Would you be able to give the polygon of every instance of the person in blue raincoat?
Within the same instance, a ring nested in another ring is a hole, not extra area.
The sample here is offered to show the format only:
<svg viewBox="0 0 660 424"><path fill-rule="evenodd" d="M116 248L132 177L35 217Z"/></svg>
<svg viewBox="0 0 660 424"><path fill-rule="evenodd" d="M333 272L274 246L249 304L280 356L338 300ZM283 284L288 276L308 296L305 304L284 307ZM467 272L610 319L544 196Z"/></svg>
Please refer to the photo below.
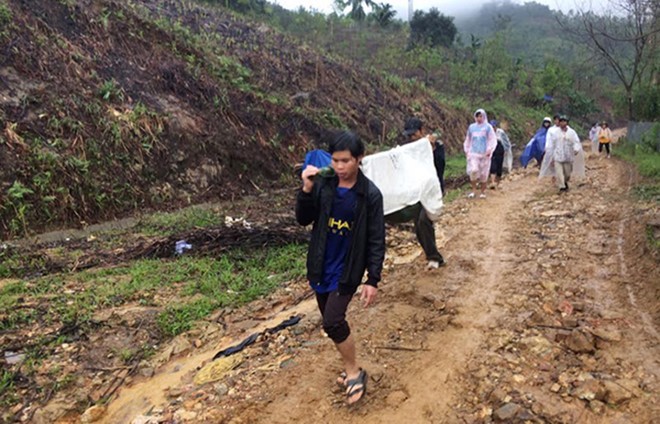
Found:
<svg viewBox="0 0 660 424"><path fill-rule="evenodd" d="M525 147L525 149L521 157L521 165L526 168L529 163L532 159L536 159L539 166L542 162L545 151L546 138L548 131L552 124L552 121L548 116L543 119L542 125Z"/></svg>

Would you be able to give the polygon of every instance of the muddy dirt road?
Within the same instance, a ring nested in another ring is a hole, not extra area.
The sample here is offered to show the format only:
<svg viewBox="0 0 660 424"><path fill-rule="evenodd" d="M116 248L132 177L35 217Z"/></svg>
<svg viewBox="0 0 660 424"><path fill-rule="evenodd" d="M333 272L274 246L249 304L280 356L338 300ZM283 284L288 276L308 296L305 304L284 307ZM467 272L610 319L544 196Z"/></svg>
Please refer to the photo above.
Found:
<svg viewBox="0 0 660 424"><path fill-rule="evenodd" d="M572 184L570 192L560 195L550 181L537 182L535 169L517 171L504 181L500 191L489 191L487 199L459 199L449 205L438 227L438 241L449 265L427 272L412 233L396 229L390 232L387 267L376 307L365 309L353 301L349 314L363 366L370 372L368 395L358 407L348 408L334 382L341 365L330 341L323 336L312 300L306 299L273 320L302 311L301 324L261 340L244 351L232 370L201 386L192 382L198 369L212 357L213 351L182 358L159 369L156 376L123 389L104 414L102 422L137 422L326 423L397 423L531 422L546 423L651 423L660 416L660 373L658 260L645 244L645 222L657 218L657 205L632 202L629 192L635 180L628 165L614 159L588 157L588 179ZM222 348L250 333L249 328L220 339L215 347ZM170 373L177 378L158 377Z"/></svg>

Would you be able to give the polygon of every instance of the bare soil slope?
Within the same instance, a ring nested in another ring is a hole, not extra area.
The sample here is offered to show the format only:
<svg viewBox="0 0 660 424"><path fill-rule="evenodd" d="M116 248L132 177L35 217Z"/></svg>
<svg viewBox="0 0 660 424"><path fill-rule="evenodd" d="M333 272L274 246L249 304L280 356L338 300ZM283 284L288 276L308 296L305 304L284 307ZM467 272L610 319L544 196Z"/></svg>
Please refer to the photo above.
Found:
<svg viewBox="0 0 660 424"><path fill-rule="evenodd" d="M372 144L395 143L404 119L414 113L423 116L432 128L442 127L450 150L459 144L466 118L442 106L417 86L392 80L348 62L323 55L261 24L251 23L219 7L204 6L188 1L141 0L125 1L101 0L2 0L0 24L0 163L12 165L0 167L0 191L4 200L0 213L0 236L21 235L26 231L96 222L147 207L170 208L219 196L225 198L271 187L331 128L352 128Z"/></svg>

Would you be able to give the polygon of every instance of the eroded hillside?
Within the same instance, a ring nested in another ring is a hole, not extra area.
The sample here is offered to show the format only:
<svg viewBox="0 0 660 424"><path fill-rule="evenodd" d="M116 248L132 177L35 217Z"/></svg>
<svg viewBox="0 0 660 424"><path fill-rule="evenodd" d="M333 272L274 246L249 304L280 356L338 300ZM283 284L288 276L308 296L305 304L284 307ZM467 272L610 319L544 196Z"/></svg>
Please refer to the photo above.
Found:
<svg viewBox="0 0 660 424"><path fill-rule="evenodd" d="M226 198L283 183L281 178L312 144L319 141L326 130L340 126L356 130L373 146L395 143L404 118L413 113L423 116L432 127L442 127L450 150L461 137L466 118L442 106L420 87L321 54L261 24L250 23L220 8L211 8L180 0L113 1L109 0L1 0L0 5L0 82L0 117L3 131L0 146L0 194L3 198L0 213L0 235L16 236L42 228L90 223L147 208L168 208L218 197Z"/></svg>

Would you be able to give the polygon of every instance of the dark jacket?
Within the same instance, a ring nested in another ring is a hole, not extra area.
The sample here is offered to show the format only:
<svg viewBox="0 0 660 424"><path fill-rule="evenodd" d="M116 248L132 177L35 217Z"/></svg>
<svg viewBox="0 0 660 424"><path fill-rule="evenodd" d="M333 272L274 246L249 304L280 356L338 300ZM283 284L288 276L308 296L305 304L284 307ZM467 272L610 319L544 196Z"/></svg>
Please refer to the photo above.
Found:
<svg viewBox="0 0 660 424"><path fill-rule="evenodd" d="M345 266L339 282L338 291L342 294L354 294L362 280L366 269L369 277L365 283L376 287L380 280L385 251L385 232L382 195L377 187L359 171L354 189L357 198L353 231L350 249L346 256ZM307 277L312 282L318 282L322 280L327 236L327 225L338 183L338 176L326 178L317 176L311 193L298 192L296 206L296 220L302 225L313 224L307 259Z"/></svg>

